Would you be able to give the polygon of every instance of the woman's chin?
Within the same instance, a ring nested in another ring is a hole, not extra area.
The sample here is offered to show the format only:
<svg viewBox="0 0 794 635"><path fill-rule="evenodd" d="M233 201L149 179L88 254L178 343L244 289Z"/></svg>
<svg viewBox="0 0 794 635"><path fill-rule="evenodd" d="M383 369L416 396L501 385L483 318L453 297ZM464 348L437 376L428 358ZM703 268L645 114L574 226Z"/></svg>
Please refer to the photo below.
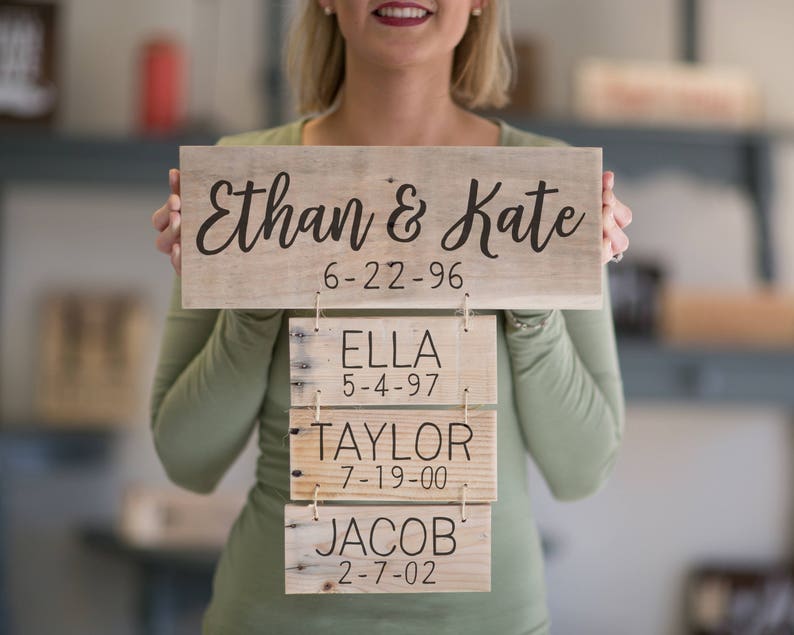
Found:
<svg viewBox="0 0 794 635"><path fill-rule="evenodd" d="M421 44L411 44L404 41L392 45L388 42L380 42L378 47L367 50L359 50L354 53L364 65L374 65L386 72L403 72L418 69L437 68L442 67L449 58L449 55L434 54Z"/></svg>

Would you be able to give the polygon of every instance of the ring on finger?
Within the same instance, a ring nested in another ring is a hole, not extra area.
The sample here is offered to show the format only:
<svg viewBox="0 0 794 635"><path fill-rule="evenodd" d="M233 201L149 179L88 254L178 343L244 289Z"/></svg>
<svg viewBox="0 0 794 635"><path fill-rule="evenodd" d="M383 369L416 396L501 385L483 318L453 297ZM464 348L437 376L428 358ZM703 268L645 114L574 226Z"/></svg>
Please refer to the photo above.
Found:
<svg viewBox="0 0 794 635"><path fill-rule="evenodd" d="M616 254L611 258L611 262L618 263L623 259L623 252L621 252Z"/></svg>

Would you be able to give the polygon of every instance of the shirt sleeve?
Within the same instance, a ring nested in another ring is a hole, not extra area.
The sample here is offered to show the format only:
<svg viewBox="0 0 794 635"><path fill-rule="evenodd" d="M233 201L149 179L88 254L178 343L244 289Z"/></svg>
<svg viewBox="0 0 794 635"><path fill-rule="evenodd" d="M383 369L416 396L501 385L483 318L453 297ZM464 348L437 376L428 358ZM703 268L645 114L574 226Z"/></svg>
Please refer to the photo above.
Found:
<svg viewBox="0 0 794 635"><path fill-rule="evenodd" d="M518 320L524 319L531 325L545 321L543 328L520 329L508 318L504 326L510 358L517 412L527 448L546 480L553 495L560 500L574 500L590 495L599 489L611 472L622 437L625 415L622 380L619 368L610 302L607 268L603 267L604 302L601 310L511 311Z"/></svg>
<svg viewBox="0 0 794 635"><path fill-rule="evenodd" d="M167 314L151 396L151 423L156 451L170 479L184 488L201 493L210 493L247 444L267 388L267 379L275 340L280 327L283 310L183 309L181 305L181 279L175 275L170 306Z"/></svg>

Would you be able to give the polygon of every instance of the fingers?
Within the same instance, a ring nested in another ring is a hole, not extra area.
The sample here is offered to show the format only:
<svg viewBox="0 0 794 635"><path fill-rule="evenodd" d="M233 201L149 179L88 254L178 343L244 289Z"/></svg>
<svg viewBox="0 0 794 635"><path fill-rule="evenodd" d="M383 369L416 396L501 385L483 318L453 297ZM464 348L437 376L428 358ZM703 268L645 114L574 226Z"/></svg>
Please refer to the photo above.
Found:
<svg viewBox="0 0 794 635"><path fill-rule="evenodd" d="M172 248L175 243L174 238L170 230L166 229L166 230L158 234L155 240L155 245L158 251L165 254L170 254Z"/></svg>
<svg viewBox="0 0 794 635"><path fill-rule="evenodd" d="M613 229L606 233L605 238L610 241L612 248L613 256L619 253L623 253L629 248L629 238L619 227L615 226Z"/></svg>
<svg viewBox="0 0 794 635"><path fill-rule="evenodd" d="M169 220L169 211L167 204L155 211L152 217L152 224L158 232L162 231L168 226Z"/></svg>
<svg viewBox="0 0 794 635"><path fill-rule="evenodd" d="M181 275L181 247L180 243L174 243L170 253L170 257L171 263L177 275Z"/></svg>
<svg viewBox="0 0 794 635"><path fill-rule="evenodd" d="M181 232L181 207L179 170L172 168L169 172L169 184L171 192L164 205L155 212L152 217L152 224L159 233L155 241L157 249L163 253L171 254L173 245L179 241Z"/></svg>
<svg viewBox="0 0 794 635"><path fill-rule="evenodd" d="M616 217L616 207L607 205L604 205L602 209L603 219L603 236L611 238L617 247L622 246L625 242L627 247L628 239Z"/></svg>
<svg viewBox="0 0 794 635"><path fill-rule="evenodd" d="M175 212L178 214L181 210L181 200L179 195L172 193L168 198L165 204L154 213L152 217L152 223L157 231L163 231L168 225L170 221L170 217L171 213Z"/></svg>
<svg viewBox="0 0 794 635"><path fill-rule="evenodd" d="M181 184L180 171L177 169L170 169L169 172L169 180L170 190L172 194L181 195Z"/></svg>
<svg viewBox="0 0 794 635"><path fill-rule="evenodd" d="M615 176L613 172L609 171L603 173L602 182L603 186L602 199L603 230L602 249L602 262L606 263L614 256L627 250L629 245L629 239L623 229L632 222L632 213L629 207L618 200L614 193Z"/></svg>
<svg viewBox="0 0 794 635"><path fill-rule="evenodd" d="M181 276L181 194L180 173L178 169L170 169L169 174L169 182L170 194L165 204L152 214L152 223L158 234L155 240L156 248L161 252L169 255L171 263L177 274Z"/></svg>
<svg viewBox="0 0 794 635"><path fill-rule="evenodd" d="M172 250L173 245L180 243L181 233L181 213L172 211L168 215L168 223L165 229L159 233L155 241L157 249L163 253L170 254Z"/></svg>
<svg viewBox="0 0 794 635"><path fill-rule="evenodd" d="M624 228L632 222L632 213L629 207L618 200L613 191L614 187L615 176L613 172L605 172L603 175L603 181L602 204L606 207L610 207L615 220L620 228Z"/></svg>
<svg viewBox="0 0 794 635"><path fill-rule="evenodd" d="M602 262L607 262L615 255L625 252L629 246L629 240L627 236L616 219L615 208L605 205L603 208L603 225L602 248Z"/></svg>
<svg viewBox="0 0 794 635"><path fill-rule="evenodd" d="M630 208L616 199L616 203L613 207L613 214L618 226L623 229L632 222L632 212Z"/></svg>
<svg viewBox="0 0 794 635"><path fill-rule="evenodd" d="M616 255L624 253L629 248L629 240L627 235L619 228L617 226L610 232L605 232L602 241L602 264L606 264Z"/></svg>

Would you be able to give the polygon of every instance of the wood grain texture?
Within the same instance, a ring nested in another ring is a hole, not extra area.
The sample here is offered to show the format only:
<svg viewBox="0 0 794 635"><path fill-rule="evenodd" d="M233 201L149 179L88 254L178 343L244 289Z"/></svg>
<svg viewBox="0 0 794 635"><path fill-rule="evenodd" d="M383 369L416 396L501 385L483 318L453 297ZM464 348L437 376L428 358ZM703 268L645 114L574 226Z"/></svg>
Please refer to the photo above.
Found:
<svg viewBox="0 0 794 635"><path fill-rule="evenodd" d="M466 292L472 309L593 309L601 307L601 148L298 146L181 146L180 153L182 208L182 299L185 308L313 308L318 290L323 308L462 308ZM470 231L465 241L460 240L467 223ZM391 216L403 204L403 213Z"/></svg>
<svg viewBox="0 0 794 635"><path fill-rule="evenodd" d="M319 331L315 332L315 319L291 318L289 322L291 402L292 407L314 405L317 397L323 406L392 405L459 405L464 403L464 391L468 389L468 404L495 404L497 397L496 342L496 317L491 315L469 317L467 330L463 317L322 318L319 322Z"/></svg>
<svg viewBox="0 0 794 635"><path fill-rule="evenodd" d="M467 500L483 502L497 500L496 410L469 410L467 423L462 410L321 410L319 422L315 422L314 409L290 409L290 497L295 500L312 500L316 484L320 484L318 499L334 500L452 501L461 499L463 484L467 484Z"/></svg>
<svg viewBox="0 0 794 635"><path fill-rule="evenodd" d="M287 594L310 593L349 593L490 592L491 568L491 505L466 505L466 522L461 522L461 505L404 505L318 506L318 521L313 520L313 506L287 504L285 508L285 590Z"/></svg>

